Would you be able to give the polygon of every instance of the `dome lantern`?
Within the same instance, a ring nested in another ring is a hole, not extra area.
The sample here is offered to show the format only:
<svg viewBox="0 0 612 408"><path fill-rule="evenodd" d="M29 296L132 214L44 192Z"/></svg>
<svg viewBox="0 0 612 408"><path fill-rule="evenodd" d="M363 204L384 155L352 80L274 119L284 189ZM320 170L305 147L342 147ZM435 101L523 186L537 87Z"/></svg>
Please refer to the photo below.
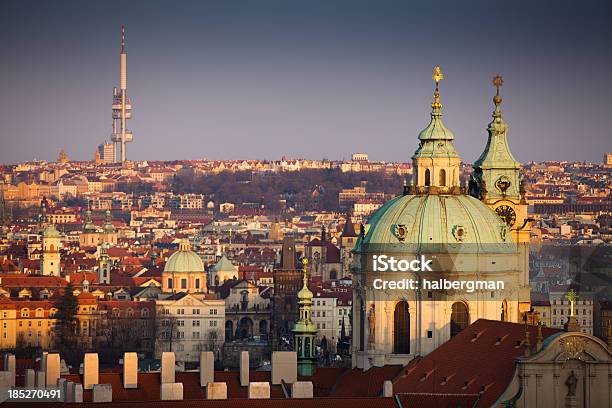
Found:
<svg viewBox="0 0 612 408"><path fill-rule="evenodd" d="M438 191L446 192L455 187L459 188L459 172L460 158L453 145L454 135L443 123L441 110L442 106L439 90L439 83L444 77L438 65L433 70L432 78L435 82L435 90L433 96L431 119L429 125L418 134L419 146L412 157L414 172L413 177L416 181L417 191L426 191L432 193Z"/></svg>

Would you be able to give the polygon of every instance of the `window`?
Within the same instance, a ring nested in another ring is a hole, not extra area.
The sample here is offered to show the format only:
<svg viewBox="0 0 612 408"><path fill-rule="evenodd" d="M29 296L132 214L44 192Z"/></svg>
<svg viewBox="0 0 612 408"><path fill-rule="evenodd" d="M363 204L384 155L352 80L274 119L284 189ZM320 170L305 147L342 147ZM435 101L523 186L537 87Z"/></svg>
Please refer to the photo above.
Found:
<svg viewBox="0 0 612 408"><path fill-rule="evenodd" d="M187 289L187 279L181 279L181 289Z"/></svg>
<svg viewBox="0 0 612 408"><path fill-rule="evenodd" d="M211 320L210 323L210 327L217 327L217 321L215 320Z"/></svg>
<svg viewBox="0 0 612 408"><path fill-rule="evenodd" d="M198 278L196 279L195 280L195 288L198 289L200 288L200 279Z"/></svg>
<svg viewBox="0 0 612 408"><path fill-rule="evenodd" d="M183 309L178 309L177 312L178 315L183 315L185 314L185 310Z"/></svg>
<svg viewBox="0 0 612 408"><path fill-rule="evenodd" d="M192 314L197 315L201 314L200 313L200 309L193 309L192 312Z"/></svg>
<svg viewBox="0 0 612 408"><path fill-rule="evenodd" d="M218 313L217 314L217 309L210 309L210 314L213 315L217 315Z"/></svg>
<svg viewBox="0 0 612 408"><path fill-rule="evenodd" d="M200 337L200 333L198 332L194 332L193 331L192 336L195 339L199 339Z"/></svg>
<svg viewBox="0 0 612 408"><path fill-rule="evenodd" d="M427 332L427 338L431 339L432 337L433 339L433 331L429 330Z"/></svg>
<svg viewBox="0 0 612 408"><path fill-rule="evenodd" d="M143 308L141 312L141 317L145 318L149 316L149 309L147 308Z"/></svg>
<svg viewBox="0 0 612 408"><path fill-rule="evenodd" d="M410 354L410 319L409 306L406 301L401 301L396 304L394 312L393 335L393 353L398 354Z"/></svg>
<svg viewBox="0 0 612 408"><path fill-rule="evenodd" d="M173 287L173 280L172 278L168 278L167 283L168 288L172 289Z"/></svg>
<svg viewBox="0 0 612 408"><path fill-rule="evenodd" d="M469 314L467 306L462 302L456 302L452 305L451 322L450 320L451 337L453 337L469 325Z"/></svg>
<svg viewBox="0 0 612 408"><path fill-rule="evenodd" d="M439 185L442 186L446 186L446 173L445 169L441 169L439 173Z"/></svg>
<svg viewBox="0 0 612 408"><path fill-rule="evenodd" d="M177 320L177 326L180 327L184 326L184 320Z"/></svg>
<svg viewBox="0 0 612 408"><path fill-rule="evenodd" d="M425 176L424 185L426 186L430 186L431 184L431 180L430 170L428 169L427 168L425 172Z"/></svg>
<svg viewBox="0 0 612 408"><path fill-rule="evenodd" d="M21 310L21 316L24 317L29 317L29 309L25 308Z"/></svg>
<svg viewBox="0 0 612 408"><path fill-rule="evenodd" d="M192 326L197 327L195 326L199 327L200 325L200 320L193 320L192 322Z"/></svg>

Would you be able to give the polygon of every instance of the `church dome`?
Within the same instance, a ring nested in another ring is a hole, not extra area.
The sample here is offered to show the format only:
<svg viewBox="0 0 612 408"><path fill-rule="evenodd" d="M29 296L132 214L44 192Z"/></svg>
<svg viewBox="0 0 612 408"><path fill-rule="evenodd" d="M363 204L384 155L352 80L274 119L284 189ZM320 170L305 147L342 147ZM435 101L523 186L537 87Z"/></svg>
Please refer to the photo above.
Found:
<svg viewBox="0 0 612 408"><path fill-rule="evenodd" d="M61 238L61 234L59 232L52 223L43 230L42 236L45 238Z"/></svg>
<svg viewBox="0 0 612 408"><path fill-rule="evenodd" d="M164 272L176 273L203 272L204 270L204 265L199 255L192 250L188 240L184 239L180 242L178 251L170 256L164 268Z"/></svg>
<svg viewBox="0 0 612 408"><path fill-rule="evenodd" d="M513 249L513 240L506 225L487 205L473 197L462 194L423 194L399 196L389 201L373 214L366 226L366 233L357 244L359 252L402 252L406 253L427 252L505 252Z"/></svg>

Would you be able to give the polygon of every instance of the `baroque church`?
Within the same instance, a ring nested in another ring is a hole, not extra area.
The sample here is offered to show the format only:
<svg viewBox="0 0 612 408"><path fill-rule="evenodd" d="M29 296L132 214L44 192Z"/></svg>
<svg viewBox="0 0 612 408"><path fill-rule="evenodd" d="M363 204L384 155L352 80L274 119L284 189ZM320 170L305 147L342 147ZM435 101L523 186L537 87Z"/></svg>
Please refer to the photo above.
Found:
<svg viewBox="0 0 612 408"><path fill-rule="evenodd" d="M474 172L462 186L460 179L461 159L454 147L454 135L443 123L439 83L444 77L437 66L432 76L435 82L430 123L418 136L419 145L412 157L413 173L410 185L405 185L403 193L385 204L362 226L353 251L353 303L352 350L353 366L366 370L371 367L407 363L413 359L428 354L480 318L520 323L530 308L529 269L529 234L531 226L520 173L520 163L512 156L507 139L508 126L503 120L499 90L503 80L497 75L492 82L497 89L494 99L493 119L488 126L488 139L483 153L473 165ZM411 279L421 284L423 280L474 281L503 281L502 290L429 290L420 285L415 289L374 289L376 279L385 281ZM425 257L431 260L432 272L376 272L372 260L380 255L409 260Z"/></svg>

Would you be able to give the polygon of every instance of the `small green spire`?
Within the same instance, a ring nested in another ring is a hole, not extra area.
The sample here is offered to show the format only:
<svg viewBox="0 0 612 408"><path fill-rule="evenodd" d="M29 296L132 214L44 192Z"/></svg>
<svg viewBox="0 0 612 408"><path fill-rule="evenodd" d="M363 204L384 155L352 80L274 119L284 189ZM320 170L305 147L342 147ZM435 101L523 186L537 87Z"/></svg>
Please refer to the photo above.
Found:
<svg viewBox="0 0 612 408"><path fill-rule="evenodd" d="M316 368L316 327L311 317L311 310L313 294L308 287L308 278L307 271L308 259L302 259L303 267L303 288L297 293L299 309L299 317L293 329L294 337L294 347L297 355L298 369L298 374L302 376L310 376L314 375Z"/></svg>

